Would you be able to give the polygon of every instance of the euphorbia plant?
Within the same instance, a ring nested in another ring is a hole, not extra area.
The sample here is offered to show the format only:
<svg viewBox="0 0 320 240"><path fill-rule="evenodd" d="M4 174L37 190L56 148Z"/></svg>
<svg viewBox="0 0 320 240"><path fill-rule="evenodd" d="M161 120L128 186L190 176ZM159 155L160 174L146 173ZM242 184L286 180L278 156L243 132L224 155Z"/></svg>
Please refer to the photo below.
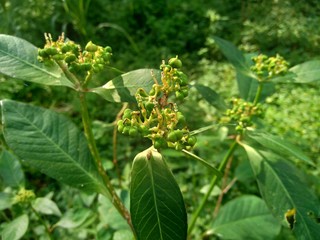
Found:
<svg viewBox="0 0 320 240"><path fill-rule="evenodd" d="M191 152L196 143L195 135L213 127L211 126L193 131L189 130L185 117L179 109L179 104L188 96L190 84L186 75L181 70L183 64L177 56L161 63L160 69L140 69L123 74L98 87L91 87L90 83L93 76L109 65L112 54L111 46L103 47L90 42L83 49L76 43L65 39L63 34L56 42L47 34L45 47L40 49L21 39L12 36L0 35L0 72L13 78L42 84L68 87L77 92L80 105L84 134L66 117L53 111L10 100L1 100L2 125L5 143L12 152L25 162L51 177L61 182L89 193L98 193L106 196L131 228L133 237L137 239L184 239L191 238L194 227L214 187L222 176L228 161L240 145L246 151L263 199L252 196L246 196L234 200L222 208L208 232L229 239L241 239L251 233L252 239L278 235L280 224L271 213L281 221L287 222L299 238L311 239L319 234L319 226L315 219L319 216L318 199L308 190L301 194L305 184L294 176L300 172L292 165L283 160L283 155L290 155L311 165L315 165L311 160L295 147L280 138L256 129L256 120L263 115L263 98L270 93L265 91L264 86L276 81L286 81L291 78L298 79L305 74L308 65L302 65L289 69L285 60L279 56L269 58L260 54L248 61L232 44L218 38L215 39L237 71L237 78L239 89L239 98L232 99L230 108L226 110L226 105L214 90L202 85L194 85L201 95L216 107L224 111L221 121L214 126L229 126L231 144L217 169L200 157ZM135 107L124 109L116 126L118 131L129 137L138 137L150 139L147 149L137 154L133 161L131 172L130 195L130 211L125 207L103 166L103 162L93 134L88 104L86 98L86 94L97 94L109 102L133 102ZM192 157L210 169L213 176L209 188L194 212L188 224L186 207L179 187L164 158L163 151L169 148L180 151ZM29 197L23 198L23 202L32 203L35 197L26 189L19 183L13 185L18 191L2 195L6 202L5 208L21 202L21 193L29 193ZM252 231L258 226L264 226L262 231ZM239 228L234 222L241 221L245 223ZM45 224L49 237L52 229ZM8 159L7 152L2 152L3 159ZM272 189L277 189L277 195L271 195ZM21 221L27 221L28 216L24 215ZM254 216L258 216L259 220L255 222ZM309 67L314 67L314 61ZM240 211L244 207L247 211Z"/></svg>

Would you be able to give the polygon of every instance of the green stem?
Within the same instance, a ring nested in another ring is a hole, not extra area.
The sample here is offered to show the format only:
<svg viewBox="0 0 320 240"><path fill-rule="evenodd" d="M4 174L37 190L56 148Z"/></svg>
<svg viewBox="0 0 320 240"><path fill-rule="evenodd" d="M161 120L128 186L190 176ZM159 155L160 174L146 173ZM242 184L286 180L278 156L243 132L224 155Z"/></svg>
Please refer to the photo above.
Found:
<svg viewBox="0 0 320 240"><path fill-rule="evenodd" d="M30 207L31 209L40 221L41 223L45 228L47 234L49 238L49 239L53 239L51 235L51 233L50 229L44 220L34 207L30 204Z"/></svg>
<svg viewBox="0 0 320 240"><path fill-rule="evenodd" d="M208 190L204 197L202 199L200 204L193 215L189 225L188 232L188 236L191 233L195 225L196 221L204 207L213 189L216 184L218 179L219 179L217 175L214 175L212 179ZM230 147L228 151L221 162L218 168L218 169L221 173L224 169L228 161L228 160L231 156L236 148L237 144L237 141L235 140Z"/></svg>
<svg viewBox="0 0 320 240"><path fill-rule="evenodd" d="M260 99L262 93L263 87L263 82L259 82L258 88L257 90L253 104L256 105L257 105Z"/></svg>
<svg viewBox="0 0 320 240"><path fill-rule="evenodd" d="M84 128L85 135L87 139L90 151L94 159L100 175L101 175L110 195L111 195L113 204L119 212L126 220L132 230L133 234L135 234L135 233L131 220L130 214L123 204L122 202L116 193L114 188L111 182L102 165L102 161L98 151L92 130L88 110L85 93L83 92L79 92L79 96L81 107L82 120Z"/></svg>

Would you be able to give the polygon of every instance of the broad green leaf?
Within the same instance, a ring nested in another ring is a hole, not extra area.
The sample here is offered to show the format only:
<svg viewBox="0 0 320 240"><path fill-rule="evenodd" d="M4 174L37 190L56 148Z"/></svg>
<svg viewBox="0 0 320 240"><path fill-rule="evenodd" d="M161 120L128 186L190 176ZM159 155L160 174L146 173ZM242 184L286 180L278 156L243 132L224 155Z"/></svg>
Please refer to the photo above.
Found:
<svg viewBox="0 0 320 240"><path fill-rule="evenodd" d="M270 80L274 82L291 83L291 82L298 83L309 83L317 81L320 81L320 60L312 60L296 65L289 69L288 73L286 75L273 78L273 79Z"/></svg>
<svg viewBox="0 0 320 240"><path fill-rule="evenodd" d="M10 208L15 202L14 195L11 193L4 192L0 192L0 211L1 211L5 209Z"/></svg>
<svg viewBox="0 0 320 240"><path fill-rule="evenodd" d="M263 146L281 155L282 154L293 156L313 166L315 165L309 157L305 155L302 151L292 144L284 140L279 137L272 135L266 132L256 131L247 131L246 133L248 137L254 140Z"/></svg>
<svg viewBox="0 0 320 240"><path fill-rule="evenodd" d="M212 89L209 87L200 84L196 84L194 85L193 85L206 101L211 105L217 108L217 109L224 110L226 109L226 105L221 96Z"/></svg>
<svg viewBox="0 0 320 240"><path fill-rule="evenodd" d="M87 221L93 214L93 213L90 209L84 208L81 208L77 209L69 209L55 225L56 226L68 229L71 229L79 227Z"/></svg>
<svg viewBox="0 0 320 240"><path fill-rule="evenodd" d="M54 215L60 217L61 215L61 213L56 203L50 199L48 198L44 198L38 197L40 198L36 198L35 200L32 204L33 207L37 212L48 215Z"/></svg>
<svg viewBox="0 0 320 240"><path fill-rule="evenodd" d="M10 100L1 100L2 116L2 122L4 130L4 136L7 143L17 156L27 163L53 178L64 183L88 192L99 192L107 195L107 191L99 174L97 168L91 155L84 135L80 133L77 127L68 119L62 115L56 113L49 110Z"/></svg>
<svg viewBox="0 0 320 240"><path fill-rule="evenodd" d="M133 236L132 231L124 229L120 229L122 230L118 230L114 233L113 238L113 240L122 240L126 239L131 240L129 239L134 239Z"/></svg>
<svg viewBox="0 0 320 240"><path fill-rule="evenodd" d="M217 218L214 220L213 227L210 232L214 233L223 239L231 239L235 240L250 239L260 240L274 239L279 232L281 227L280 223L273 217L264 201L257 197L248 195L239 197L230 201L223 206L219 212Z"/></svg>
<svg viewBox="0 0 320 240"><path fill-rule="evenodd" d="M244 70L249 69L248 64L247 66L245 58L244 56L240 50L238 50L238 48L230 42L225 40L218 37L213 37L215 42L219 47L222 52L225 56L235 68Z"/></svg>
<svg viewBox="0 0 320 240"><path fill-rule="evenodd" d="M180 189L166 163L162 155L153 148L149 148L143 152L139 153L135 158L133 162L130 192L130 209L132 222L139 240L152 240L156 239L171 240L185 240L187 236L187 216L184 203Z"/></svg>
<svg viewBox="0 0 320 240"><path fill-rule="evenodd" d="M54 64L50 67L45 65L37 60L38 53L38 49L33 45L25 40L12 36L0 34L0 73L18 79L41 84L47 85L66 86L74 88L73 83L68 80L58 65Z"/></svg>
<svg viewBox="0 0 320 240"><path fill-rule="evenodd" d="M113 102L134 102L136 93L139 88L143 88L147 92L149 92L155 82L155 78L160 84L161 82L161 74L160 70L152 69L140 69L131 71L121 75L111 80L103 86L96 88L90 90L90 91L98 94L108 101Z"/></svg>
<svg viewBox="0 0 320 240"><path fill-rule="evenodd" d="M285 218L285 214L290 210L295 209L296 212L294 216L293 231L298 239L317 239L320 235L320 224L313 218L310 216L320 216L320 203L319 201L308 188L308 185L302 181L303 177L300 171L288 162L276 155L271 153L257 150L246 144L242 144L248 155L251 165L256 177L261 194L266 203L273 214L276 217L281 221L288 223Z"/></svg>
<svg viewBox="0 0 320 240"><path fill-rule="evenodd" d="M18 217L8 224L4 226L3 230L2 231L1 236L3 240L7 239L10 240L17 240L22 238L26 232L28 228L29 220L28 215L25 214Z"/></svg>
<svg viewBox="0 0 320 240"><path fill-rule="evenodd" d="M0 155L0 177L5 185L7 186L14 187L24 187L25 183L25 181L24 174L19 161L16 157L4 149Z"/></svg>

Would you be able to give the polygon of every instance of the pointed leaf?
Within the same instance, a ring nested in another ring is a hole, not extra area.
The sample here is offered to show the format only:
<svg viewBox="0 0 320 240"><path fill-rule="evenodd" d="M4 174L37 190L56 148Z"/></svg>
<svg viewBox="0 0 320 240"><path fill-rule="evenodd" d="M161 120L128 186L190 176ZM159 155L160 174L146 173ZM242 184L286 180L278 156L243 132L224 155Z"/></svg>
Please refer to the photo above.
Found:
<svg viewBox="0 0 320 240"><path fill-rule="evenodd" d="M310 216L320 216L320 202L312 193L308 188L308 185L302 181L303 176L300 171L288 162L283 160L277 155L262 151L257 150L246 144L242 144L247 153L253 170L257 179L260 191L269 208L278 219L285 222L285 215L288 210L295 209L296 213L294 217L295 219L293 223L293 231L298 239L317 239L320 234L320 224L313 218Z"/></svg>
<svg viewBox="0 0 320 240"><path fill-rule="evenodd" d="M89 150L85 137L81 134L76 126L68 119L62 115L56 113L49 110L10 100L1 100L2 114L2 121L4 128L4 136L7 143L17 156L32 166L51 177L87 192L98 192L106 194L106 190Z"/></svg>
<svg viewBox="0 0 320 240"><path fill-rule="evenodd" d="M107 83L101 87L95 88L89 91L94 92L102 96L106 100L113 102L134 102L136 93L139 88L143 88L147 92L149 92L155 82L155 78L161 84L161 74L160 70L152 69L139 69L132 71L128 72L117 77Z"/></svg>
<svg viewBox="0 0 320 240"><path fill-rule="evenodd" d="M0 176L6 186L15 187L24 187L25 181L24 174L19 161L16 157L4 149L0 155Z"/></svg>
<svg viewBox="0 0 320 240"><path fill-rule="evenodd" d="M315 165L309 157L305 155L302 151L292 144L284 140L279 137L272 135L266 132L254 131L247 131L246 133L248 137L256 141L263 146L281 155L281 154L285 154L291 156L293 156L313 166Z"/></svg>
<svg viewBox="0 0 320 240"><path fill-rule="evenodd" d="M28 228L29 220L28 215L25 214L18 217L4 227L1 234L2 238L2 239L15 240L21 239L26 232Z"/></svg>
<svg viewBox="0 0 320 240"><path fill-rule="evenodd" d="M217 109L224 110L226 109L226 105L225 103L219 94L209 87L199 84L195 84L194 86L197 90L208 103L213 106L217 108Z"/></svg>
<svg viewBox="0 0 320 240"><path fill-rule="evenodd" d="M242 196L230 201L221 208L217 217L214 222L213 227L211 231L223 239L240 239L238 240L247 239L259 239L263 240L268 239L274 239L279 232L281 227L280 223L272 216L267 206L263 200L255 196Z"/></svg>
<svg viewBox="0 0 320 240"><path fill-rule="evenodd" d="M138 239L149 240L159 239L172 240L185 240L187 236L187 217L184 202L179 188L171 172L168 168L162 155L153 148L150 148L138 154L134 160L132 169L130 195L130 207L132 222L137 234Z"/></svg>
<svg viewBox="0 0 320 240"><path fill-rule="evenodd" d="M309 83L317 81L320 81L320 60L312 60L296 65L289 69L288 73L283 76L276 77L272 79L270 80L274 82L291 83L291 82L298 83Z"/></svg>
<svg viewBox="0 0 320 240"><path fill-rule="evenodd" d="M93 213L92 210L85 208L81 208L79 209L69 209L55 225L63 228L70 229L79 227L84 223L91 217Z"/></svg>
<svg viewBox="0 0 320 240"><path fill-rule="evenodd" d="M41 63L37 60L38 50L35 46L28 42L22 39L12 36L0 34L0 73L18 79L37 83L47 85L67 86L73 88L74 88L73 83L68 80L62 71L57 64L53 64L52 66L48 67Z"/></svg>
<svg viewBox="0 0 320 240"><path fill-rule="evenodd" d="M0 192L0 211L1 211L5 209L10 208L15 202L15 198L14 194L5 192Z"/></svg>
<svg viewBox="0 0 320 240"><path fill-rule="evenodd" d="M61 213L56 203L50 199L48 198L44 198L38 197L40 198L36 198L32 205L35 210L40 213L48 215L54 215L60 217L61 215Z"/></svg>

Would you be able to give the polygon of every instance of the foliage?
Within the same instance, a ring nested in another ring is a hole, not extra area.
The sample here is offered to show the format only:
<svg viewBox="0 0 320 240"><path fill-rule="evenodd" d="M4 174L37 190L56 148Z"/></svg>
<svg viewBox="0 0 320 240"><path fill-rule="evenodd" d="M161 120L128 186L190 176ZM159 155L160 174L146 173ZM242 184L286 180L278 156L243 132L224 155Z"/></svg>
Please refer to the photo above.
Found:
<svg viewBox="0 0 320 240"><path fill-rule="evenodd" d="M2 117L0 136L0 206L2 211L0 231L4 239L133 239L133 233L155 239L160 235L177 239L171 231L179 230L183 239L187 232L189 239L241 239L254 236L255 239L312 239L319 234L319 127L317 122L319 88L318 27L318 1L299 2L293 1L227 1L221 2L195 1L158 2L154 1L110 1L94 0L72 1L4 1L0 5L1 32L24 38L1 35L0 66L0 94ZM172 83L179 81L167 99L163 81L164 72ZM175 218L182 223L178 228L166 218L170 211L163 211L164 206L181 209L180 213L174 210L169 219ZM44 32L52 32L53 40L48 34L45 48L39 52L30 42L42 47ZM146 229L140 220L150 217L157 219ZM163 63L159 69L152 69L162 60L176 54L180 56ZM64 45L75 46L75 51L62 51ZM196 136L197 142L187 146L187 139ZM174 71L185 72L182 83ZM54 41L61 32L65 32L67 37ZM159 168L168 177L162 178L158 172ZM121 121L125 125L130 131L121 129ZM152 91L158 83L158 94ZM237 47L222 39L230 39ZM176 124L178 119L183 119L183 124ZM159 146L158 139L165 139ZM189 218L187 227L185 212ZM182 68L178 61L184 60ZM108 43L113 47L103 47ZM16 225L22 226L16 231ZM151 197L144 198L144 193ZM249 53L243 54L239 49Z"/></svg>

